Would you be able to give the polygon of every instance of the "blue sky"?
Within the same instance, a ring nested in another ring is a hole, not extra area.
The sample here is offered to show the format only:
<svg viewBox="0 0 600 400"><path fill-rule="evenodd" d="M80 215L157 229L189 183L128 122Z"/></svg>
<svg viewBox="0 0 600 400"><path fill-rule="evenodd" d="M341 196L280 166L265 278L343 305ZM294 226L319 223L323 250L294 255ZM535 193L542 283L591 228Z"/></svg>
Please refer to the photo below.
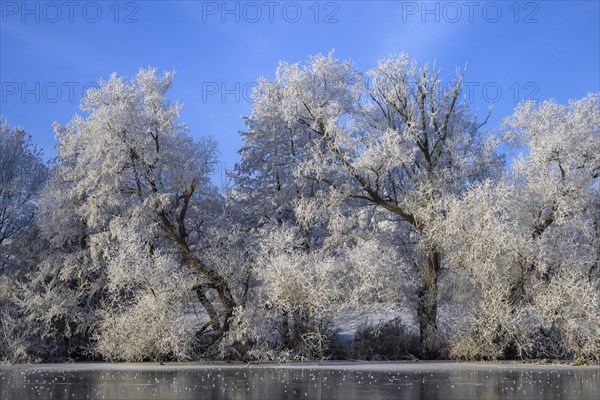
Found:
<svg viewBox="0 0 600 400"><path fill-rule="evenodd" d="M249 91L259 76L273 77L279 60L297 63L310 55L335 49L339 58L352 60L360 69L367 70L388 55L406 51L420 63L435 61L444 71L443 76L452 78L456 66L468 65L466 79L474 109L486 113L490 100L495 108L488 127L493 128L519 101L528 98L542 100L554 98L561 103L600 90L600 1L431 1L149 1L125 1L27 2L2 0L0 4L0 113L11 124L24 126L48 157L55 155L52 122L67 123L78 110L83 88L113 72L130 77L141 67L153 66L161 70L178 71L170 98L184 103L181 121L187 124L193 136L212 134L220 143L221 169L233 169L241 142L238 132L245 128L240 116L249 114L252 106Z"/></svg>

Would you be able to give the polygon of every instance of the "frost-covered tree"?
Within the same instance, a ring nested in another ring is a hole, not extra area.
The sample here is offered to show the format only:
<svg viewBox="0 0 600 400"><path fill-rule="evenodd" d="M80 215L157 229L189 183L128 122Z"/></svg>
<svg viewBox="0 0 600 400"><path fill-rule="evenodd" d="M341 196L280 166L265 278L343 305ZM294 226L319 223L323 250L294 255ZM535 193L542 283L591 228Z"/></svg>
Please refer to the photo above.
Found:
<svg viewBox="0 0 600 400"><path fill-rule="evenodd" d="M511 303L532 303L544 323L540 331L543 338L549 337L549 354L596 357L600 348L600 305L598 301L600 252L600 94L591 94L581 99L562 106L551 100L538 105L532 102L523 103L506 122L507 139L514 143L527 145L528 153L514 162L513 169L518 189L516 198L520 204L515 206L521 210L529 247L520 263L517 278L510 286ZM552 335L558 335L562 347L553 348L555 341Z"/></svg>
<svg viewBox="0 0 600 400"><path fill-rule="evenodd" d="M97 341L96 350L110 358L183 357L182 343L213 343L227 331L237 300L220 266L209 255L214 226L219 223L212 214L218 207L219 199L209 176L217 146L212 139L194 140L177 120L181 106L168 102L166 95L173 82L173 73L157 76L155 69L141 70L130 82L113 74L107 81L100 81L99 88L88 91L82 102L83 116L76 116L66 127L56 126L58 144L58 165L42 198L45 214L42 228L55 250L32 279L33 285L28 307L33 318L55 324L58 315L64 317L63 335L76 331ZM182 322L185 313L188 320L195 306L199 317L193 324ZM46 306L42 303L50 296L64 298ZM152 333L155 343L142 340L143 332ZM174 347L161 345L170 342ZM174 337L184 334L189 338Z"/></svg>
<svg viewBox="0 0 600 400"><path fill-rule="evenodd" d="M244 311L244 315L261 313L269 316L270 332L254 333L255 337L263 337L261 349L280 350L289 357L323 356L328 337L335 329L333 320L341 316L341 310L351 307L364 307L380 298L377 294L365 295L360 302L354 296L373 282L373 271L398 255L393 251L383 256L381 251L365 251L361 259L373 268L352 270L353 262L346 256L350 247L367 249L369 245L384 247L386 243L378 243L373 237L373 210L345 212L341 210L339 198L330 189L328 183L309 175L298 174L299 168L311 158L316 134L306 131L302 125L289 125L281 116L279 104L284 99L283 86L278 83L261 79L254 96L253 113L245 119L247 131L243 133L244 145L240 151L241 161L233 175L235 184L230 194L255 241L254 270L257 285L253 295L254 304ZM341 276L353 277L345 281L345 296L332 283ZM389 271L382 267L379 271L381 277L388 276ZM396 273L402 273L402 269L396 267ZM366 262L367 255L374 257Z"/></svg>
<svg viewBox="0 0 600 400"><path fill-rule="evenodd" d="M182 360L194 358L194 349L198 319L187 314L192 308L194 291L200 283L194 272L178 259L178 257L157 246L153 251L148 251L147 243L138 236L136 227L130 225L126 222L121 227L111 226L111 237L112 245L104 244L108 250L107 259L107 277L108 295L100 311L99 326L95 334L96 338L95 350L106 359L124 359L134 361L141 361L145 359L159 360L166 357Z"/></svg>
<svg viewBox="0 0 600 400"><path fill-rule="evenodd" d="M19 263L19 255L25 255L24 249L26 245L22 240L34 226L35 200L47 176L47 168L41 158L41 151L36 148L32 142L31 137L21 128L11 128L0 116L0 276Z"/></svg>
<svg viewBox="0 0 600 400"><path fill-rule="evenodd" d="M280 117L276 105L282 97L280 87L263 79L254 94L253 114L245 118L247 131L243 133L244 144L240 152L241 161L233 174L235 185L229 194L239 210L239 215L254 241L254 247L274 246L272 233L281 231L285 227L294 227L302 237L301 249L289 247L288 251L301 251L306 255L319 247L324 238L324 228L316 223L300 225L294 211L295 203L303 198L314 196L320 185L316 181L299 178L294 175L295 168L306 156L306 145L307 141L302 132L289 127ZM281 335L278 345L273 345L291 352L299 351L303 345L301 337L309 333L315 323L310 315L296 308L278 307L272 307L261 312L271 314L275 326L274 331L278 331ZM256 265L255 270L259 275L265 266L256 251L253 256Z"/></svg>
<svg viewBox="0 0 600 400"><path fill-rule="evenodd" d="M437 353L437 325L438 279L443 264L441 251L435 233L436 225L446 213L446 197L464 191L472 183L497 172L500 162L493 152L494 142L487 140L461 96L462 75L448 88L442 85L437 69L426 67L420 69L405 55L387 58L369 73L370 82L348 62L341 62L331 55L311 57L306 65L281 63L277 71L277 79L272 83L262 82L258 85L277 85L280 96L272 105L264 120L271 120L273 115L279 115L278 125L285 124L290 131L303 132L308 154L295 169L296 177L306 177L328 185L319 195L296 203L296 213L306 218L329 211L340 216L344 214L342 203L352 199L357 209L361 204L375 206L387 214L387 218L397 221L400 245L416 267L419 283L416 313L421 334L422 354L428 358ZM260 121L262 110L258 108L253 116ZM324 207L319 198L338 207Z"/></svg>
<svg viewBox="0 0 600 400"><path fill-rule="evenodd" d="M465 329L458 332L454 355L468 358L517 356L580 357L597 357L600 344L600 312L599 293L600 233L598 229L600 214L600 161L598 157L600 150L600 97L596 94L562 106L552 101L537 104L530 102L520 105L512 116L506 120L505 131L508 142L523 147L526 151L516 159L505 182L489 182L470 191L453 206L446 221L448 229L445 234L448 258L463 268L473 284L472 293L479 292L479 296L473 296Z"/></svg>
<svg viewBox="0 0 600 400"><path fill-rule="evenodd" d="M303 182L293 177L294 168L305 155L304 145L306 142L301 133L290 129L281 119L278 114L277 104L282 96L277 85L262 79L254 94L253 115L244 118L248 131L241 133L244 143L239 153L241 159L234 174L235 186L232 194L244 208L243 212L249 223L257 229L265 225L280 226L285 222L294 224L295 220L293 206L295 200L311 191L311 182ZM259 114L260 118L254 117Z"/></svg>
<svg viewBox="0 0 600 400"><path fill-rule="evenodd" d="M34 146L30 137L22 128L12 128L0 117L0 361L25 361L30 360L27 353L29 332L21 322L22 316L16 304L16 282L37 260L41 248L35 222L37 210L37 196L47 176L47 168L41 158L41 151Z"/></svg>

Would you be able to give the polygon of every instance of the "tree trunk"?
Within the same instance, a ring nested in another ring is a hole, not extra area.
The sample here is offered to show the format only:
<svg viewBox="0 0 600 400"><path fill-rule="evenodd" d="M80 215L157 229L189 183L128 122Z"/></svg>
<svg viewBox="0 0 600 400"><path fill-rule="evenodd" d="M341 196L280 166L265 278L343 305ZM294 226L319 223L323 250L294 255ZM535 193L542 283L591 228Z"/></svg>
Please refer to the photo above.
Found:
<svg viewBox="0 0 600 400"><path fill-rule="evenodd" d="M215 341L219 340L228 330L230 321L237 304L233 297L227 281L223 277L213 270L209 268L197 257L192 253L186 239L185 227L183 224L183 216L178 220L179 228L177 232L165 213L160 213L161 221L161 227L165 233L173 239L180 249L183 258L193 270L195 270L206 282L196 291L197 297L209 316L210 320L215 336ZM217 293L219 302L223 309L219 311L214 307L206 296L205 290L214 289ZM222 314L222 322L219 320Z"/></svg>
<svg viewBox="0 0 600 400"><path fill-rule="evenodd" d="M282 318L282 345L284 349L291 349L292 346L290 334L289 318L289 314L287 311L283 311Z"/></svg>
<svg viewBox="0 0 600 400"><path fill-rule="evenodd" d="M430 251L426 267L425 275L423 284L419 291L417 309L417 315L419 324L421 357L425 359L434 359L438 356L437 335L437 317L438 295L438 275L440 268L440 256L437 248Z"/></svg>
<svg viewBox="0 0 600 400"><path fill-rule="evenodd" d="M210 319L210 325L212 326L213 332L219 336L221 335L222 329L220 322L218 313L210 301L209 301L204 292L205 288L199 285L196 289L197 298L207 313Z"/></svg>

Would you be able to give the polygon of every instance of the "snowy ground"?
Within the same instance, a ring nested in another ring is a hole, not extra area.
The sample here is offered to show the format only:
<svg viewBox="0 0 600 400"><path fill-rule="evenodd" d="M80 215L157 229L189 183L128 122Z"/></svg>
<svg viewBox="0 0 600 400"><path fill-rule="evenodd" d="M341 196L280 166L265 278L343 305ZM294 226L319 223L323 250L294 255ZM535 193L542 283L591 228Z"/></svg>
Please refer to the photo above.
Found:
<svg viewBox="0 0 600 400"><path fill-rule="evenodd" d="M251 369L301 369L324 370L361 371L419 372L432 371L522 371L541 370L574 371L588 370L597 371L600 378L600 365L571 366L567 363L540 364L512 362L471 362L437 361L392 361L388 362L352 361L323 361L321 362L302 362L274 363L270 362L252 363L220 362L166 363L162 365L158 363L118 363L96 362L50 364L0 365L0 371L19 370L77 371L96 370L147 370L151 371L180 370L192 370L196 369L205 370L234 369L246 368Z"/></svg>

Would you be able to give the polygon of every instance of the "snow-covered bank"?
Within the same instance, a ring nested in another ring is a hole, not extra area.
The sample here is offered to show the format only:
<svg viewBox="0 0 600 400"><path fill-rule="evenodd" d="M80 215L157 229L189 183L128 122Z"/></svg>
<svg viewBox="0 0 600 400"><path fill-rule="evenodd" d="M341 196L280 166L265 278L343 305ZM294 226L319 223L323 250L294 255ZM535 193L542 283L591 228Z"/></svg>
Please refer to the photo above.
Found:
<svg viewBox="0 0 600 400"><path fill-rule="evenodd" d="M387 362L323 361L322 362L260 363L231 363L221 362L199 363L115 363L95 362L73 363L37 364L11 365L0 365L0 371L9 370L34 370L75 371L138 370L166 371L181 370L205 370L238 369L246 368L251 369L300 369L323 370L358 371L415 372L468 371L495 371L502 370L506 371L557 370L596 370L600 375L600 365L573 366L567 363L540 364L513 362L470 362L436 361L395 361Z"/></svg>

